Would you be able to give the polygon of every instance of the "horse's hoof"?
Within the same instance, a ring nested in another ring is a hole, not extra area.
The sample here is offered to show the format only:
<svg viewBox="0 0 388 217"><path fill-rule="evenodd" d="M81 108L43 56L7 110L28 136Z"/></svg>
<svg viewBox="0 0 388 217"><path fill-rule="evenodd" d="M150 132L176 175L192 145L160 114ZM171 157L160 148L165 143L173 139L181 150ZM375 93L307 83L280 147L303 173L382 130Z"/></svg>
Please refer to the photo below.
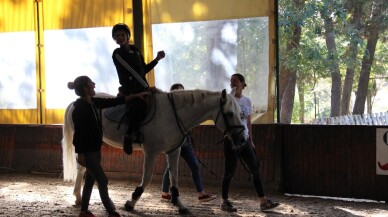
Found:
<svg viewBox="0 0 388 217"><path fill-rule="evenodd" d="M190 213L189 209L185 207L186 208L182 208L178 209L179 214L189 214Z"/></svg>
<svg viewBox="0 0 388 217"><path fill-rule="evenodd" d="M134 210L134 206L132 206L131 202L128 200L125 204L124 208L125 208L126 211L133 211Z"/></svg>

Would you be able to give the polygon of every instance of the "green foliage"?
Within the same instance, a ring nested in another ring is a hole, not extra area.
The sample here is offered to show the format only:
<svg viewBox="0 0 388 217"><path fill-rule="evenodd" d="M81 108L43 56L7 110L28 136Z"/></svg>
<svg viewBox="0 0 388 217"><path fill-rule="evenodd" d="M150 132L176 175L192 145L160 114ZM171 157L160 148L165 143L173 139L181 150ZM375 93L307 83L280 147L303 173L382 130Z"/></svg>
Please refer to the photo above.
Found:
<svg viewBox="0 0 388 217"><path fill-rule="evenodd" d="M347 67L355 68L355 72L353 90L356 90L361 68L361 61L364 54L367 38L366 39L365 28L368 24L371 16L372 6L372 0L367 0L363 1L359 0L310 0L304 1L304 6L302 10L297 8L295 1L283 0L279 0L279 47L280 65L289 69L297 72L297 76L305 86L305 113L308 117L314 109L309 102L312 91L323 91L322 84L328 82L331 86L331 80L330 65L335 61L339 65L342 79L344 79ZM371 77L378 76L386 76L388 64L388 44L387 46L388 37L386 37L388 25L388 12L386 8L380 17L382 24L380 31L381 37L377 45L375 55L375 60L372 66ZM328 55L325 38L324 15L332 19L333 23L337 53ZM330 113L330 86L324 88L326 93L320 99L320 112L321 116L328 116ZM302 31L300 44L291 51L286 49L289 44L294 31L293 26L298 26L302 27ZM361 31L359 31L352 23L354 7L357 3L362 3ZM299 120L299 100L296 96L294 106L292 120L296 122ZM350 43L354 43L358 46L357 55L355 62L351 57L349 47ZM388 4L387 0L382 2Z"/></svg>

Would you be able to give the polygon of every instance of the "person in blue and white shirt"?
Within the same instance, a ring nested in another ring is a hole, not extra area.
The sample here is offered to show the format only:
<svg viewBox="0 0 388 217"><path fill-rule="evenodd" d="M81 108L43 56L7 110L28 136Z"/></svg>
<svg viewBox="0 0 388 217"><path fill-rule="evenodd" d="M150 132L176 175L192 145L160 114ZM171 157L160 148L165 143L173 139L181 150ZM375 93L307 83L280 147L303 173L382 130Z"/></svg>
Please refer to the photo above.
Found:
<svg viewBox="0 0 388 217"><path fill-rule="evenodd" d="M231 88L235 88L235 93L234 97L240 106L241 110L241 117L243 124L245 127L245 132L248 139L241 149L237 150L233 150L231 141L226 137L224 140L224 154L225 158L224 175L222 181L222 197L223 201L220 207L221 210L229 212L236 212L237 210L229 200L228 196L230 184L233 176L234 176L239 158L241 159L249 170L253 177L253 184L258 195L260 204L260 210L262 211L274 208L280 205L278 203L266 198L263 188L259 166L259 162L256 156L253 140L251 126L252 105L251 100L242 93L246 85L244 76L240 74L232 74L230 81Z"/></svg>

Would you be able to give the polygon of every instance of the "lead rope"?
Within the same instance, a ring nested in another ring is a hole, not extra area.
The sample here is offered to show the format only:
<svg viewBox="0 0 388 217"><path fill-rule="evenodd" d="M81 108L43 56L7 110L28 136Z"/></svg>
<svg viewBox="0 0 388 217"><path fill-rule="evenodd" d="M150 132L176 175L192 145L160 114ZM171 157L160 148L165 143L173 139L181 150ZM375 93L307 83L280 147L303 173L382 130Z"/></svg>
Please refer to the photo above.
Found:
<svg viewBox="0 0 388 217"><path fill-rule="evenodd" d="M168 98L173 109L174 115L178 126L183 136L183 138L179 145L170 150L164 153L167 154L168 154L172 152L181 147L183 143L188 136L187 130L184 126L177 113L174 98L172 93L167 93Z"/></svg>

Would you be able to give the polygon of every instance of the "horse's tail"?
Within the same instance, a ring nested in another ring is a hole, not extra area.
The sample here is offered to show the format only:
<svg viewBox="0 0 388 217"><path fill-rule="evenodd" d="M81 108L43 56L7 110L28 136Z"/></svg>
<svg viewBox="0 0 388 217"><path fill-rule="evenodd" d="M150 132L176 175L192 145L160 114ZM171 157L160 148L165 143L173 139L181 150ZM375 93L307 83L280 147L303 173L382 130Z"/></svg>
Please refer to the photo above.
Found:
<svg viewBox="0 0 388 217"><path fill-rule="evenodd" d="M73 104L71 103L66 109L64 118L63 131L62 147L63 153L63 176L65 181L73 181L73 183L76 179L77 173L77 165L76 158L75 149L72 143L74 127L72 122L70 109L72 112L73 108Z"/></svg>

